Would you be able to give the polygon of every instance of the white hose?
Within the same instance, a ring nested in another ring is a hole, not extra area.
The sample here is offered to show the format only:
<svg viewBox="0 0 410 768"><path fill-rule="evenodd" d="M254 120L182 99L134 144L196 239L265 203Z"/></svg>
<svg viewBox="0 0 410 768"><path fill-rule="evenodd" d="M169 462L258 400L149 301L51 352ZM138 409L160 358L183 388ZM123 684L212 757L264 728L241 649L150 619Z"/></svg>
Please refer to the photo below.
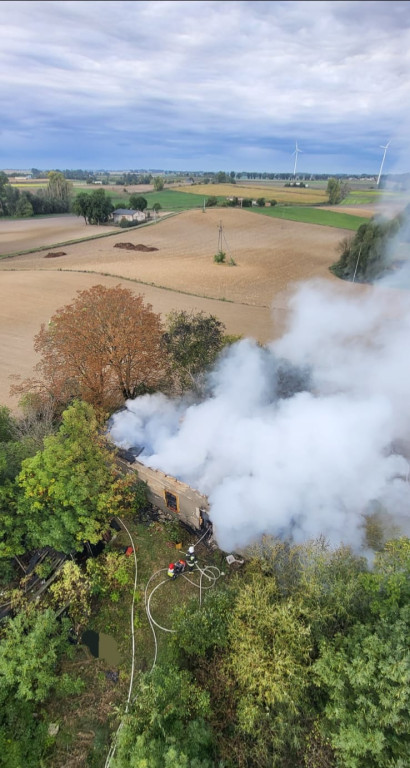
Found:
<svg viewBox="0 0 410 768"><path fill-rule="evenodd" d="M131 628L132 650L132 658L130 682L127 700L125 710L125 714L127 714L131 700L132 689L133 685L135 670L135 635L134 618L135 598L137 583L138 568L134 541L129 530L121 518L117 517L117 518L128 534L132 546L134 558L135 571L133 595L131 610ZM118 736L123 725L124 717L120 723L114 736L105 763L105 768L109 768L111 761L115 754Z"/></svg>

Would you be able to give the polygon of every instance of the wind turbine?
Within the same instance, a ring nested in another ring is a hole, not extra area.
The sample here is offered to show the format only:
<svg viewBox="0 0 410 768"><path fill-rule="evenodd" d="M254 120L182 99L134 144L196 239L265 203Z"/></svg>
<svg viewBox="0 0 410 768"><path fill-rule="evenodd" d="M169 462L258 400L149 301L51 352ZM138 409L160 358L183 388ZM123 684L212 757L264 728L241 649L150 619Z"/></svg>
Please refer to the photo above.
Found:
<svg viewBox="0 0 410 768"><path fill-rule="evenodd" d="M299 153L303 151L298 148L297 140L295 146L295 151L291 154L296 156L295 157L294 168L293 174L295 178L296 175L296 171L298 154Z"/></svg>
<svg viewBox="0 0 410 768"><path fill-rule="evenodd" d="M389 140L385 146L381 145L380 144L380 148L384 149L383 157L382 160L379 172L376 186L378 187L379 185L380 180L384 163L386 155L387 150L391 142L391 140Z"/></svg>

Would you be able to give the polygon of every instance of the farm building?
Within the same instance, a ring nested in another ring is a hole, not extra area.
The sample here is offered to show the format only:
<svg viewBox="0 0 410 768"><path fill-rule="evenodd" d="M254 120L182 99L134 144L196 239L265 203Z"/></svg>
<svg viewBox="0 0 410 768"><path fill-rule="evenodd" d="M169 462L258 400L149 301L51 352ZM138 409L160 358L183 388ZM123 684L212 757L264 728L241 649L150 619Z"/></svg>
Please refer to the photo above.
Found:
<svg viewBox="0 0 410 768"><path fill-rule="evenodd" d="M145 213L141 211L137 210L129 209L115 209L112 214L114 223L120 223L121 220L124 219L128 221L138 221L140 222L145 221L146 217Z"/></svg>
<svg viewBox="0 0 410 768"><path fill-rule="evenodd" d="M147 484L148 490L148 500L156 507L166 513L173 513L184 523L194 530L202 530L208 523L209 505L207 497L188 485L165 473L160 470L150 468L139 461L128 451L119 449L118 455L122 465L126 464L128 472L132 471L137 473L139 479Z"/></svg>

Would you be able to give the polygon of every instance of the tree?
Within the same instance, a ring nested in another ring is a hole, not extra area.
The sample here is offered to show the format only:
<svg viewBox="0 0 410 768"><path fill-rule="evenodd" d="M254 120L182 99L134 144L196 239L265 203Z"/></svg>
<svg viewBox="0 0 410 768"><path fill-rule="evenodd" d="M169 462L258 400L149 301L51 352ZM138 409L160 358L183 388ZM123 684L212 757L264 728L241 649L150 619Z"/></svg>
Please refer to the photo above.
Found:
<svg viewBox="0 0 410 768"><path fill-rule="evenodd" d="M157 202L153 204L152 209L153 210L156 212L157 212L162 209L161 203Z"/></svg>
<svg viewBox="0 0 410 768"><path fill-rule="evenodd" d="M390 254L389 243L406 224L407 214L405 212L389 220L374 219L361 225L355 234L353 238L344 238L339 245L340 259L330 267L331 271L339 277L349 280L354 279L361 282L370 281L384 273L390 267Z"/></svg>
<svg viewBox="0 0 410 768"><path fill-rule="evenodd" d="M15 210L15 215L23 217L29 217L33 216L34 210L33 212L33 207L31 203L26 194L23 193L20 197L17 203Z"/></svg>
<svg viewBox="0 0 410 768"><path fill-rule="evenodd" d="M14 618L8 618L2 625L2 640L0 646L0 765L6 768L36 768L41 764L46 745L47 733L47 725L42 720L38 707L43 704L58 682L58 663L67 645L68 621L59 622L51 610L39 611L37 607L32 606L31 610L21 612Z"/></svg>
<svg viewBox="0 0 410 768"><path fill-rule="evenodd" d="M182 390L199 385L201 375L213 365L224 344L224 324L212 315L206 315L202 312L197 313L182 311L174 311L167 316L168 329L164 336L165 346L170 356L172 369Z"/></svg>
<svg viewBox="0 0 410 768"><path fill-rule="evenodd" d="M170 664L165 667L156 666L151 675L144 675L141 679L132 709L118 734L116 755L112 761L112 768L146 767L153 768L213 768L211 732L204 719L209 713L209 700L207 694L197 686L187 671L178 669Z"/></svg>
<svg viewBox="0 0 410 768"><path fill-rule="evenodd" d="M153 178L154 191L162 191L164 187L164 181L163 177L159 176L157 176Z"/></svg>
<svg viewBox="0 0 410 768"><path fill-rule="evenodd" d="M256 575L252 582L242 588L236 601L228 630L231 642L230 668L237 685L239 697L237 714L239 729L248 741L250 764L282 768L286 764L295 764L295 758L303 743L305 718L309 711L309 673L311 642L309 626L301 621L300 605L290 598L285 601L279 601L275 580Z"/></svg>
<svg viewBox="0 0 410 768"><path fill-rule="evenodd" d="M72 184L68 181L67 181L62 173L58 171L51 171L48 175L48 184L46 192L47 196L61 200L68 203L72 190Z"/></svg>
<svg viewBox="0 0 410 768"><path fill-rule="evenodd" d="M338 178L331 177L328 181L326 192L328 198L329 204L334 205L338 204L347 196L349 192L349 188L346 183L342 183Z"/></svg>
<svg viewBox="0 0 410 768"><path fill-rule="evenodd" d="M408 725L410 718L410 652L408 646L410 626L410 539L403 538L387 543L384 550L376 555L373 571L362 574L360 581L367 598L367 613L346 633L337 635L333 642L323 641L320 658L315 663L316 684L326 699L321 725L323 735L329 739L343 768L387 768L406 765L410 748L410 735Z"/></svg>
<svg viewBox="0 0 410 768"><path fill-rule="evenodd" d="M36 382L28 380L13 390L17 392L33 391L35 387L44 397L51 396L57 406L69 402L72 397L80 397L98 408L112 409L122 405L125 399L132 398L159 385L163 377L164 365L164 354L162 346L162 328L159 315L155 314L150 304L144 304L143 298L120 286L112 288L97 285L88 290L79 291L77 299L72 303L58 310L52 317L47 327L43 325L35 338L34 348L42 358L36 366L41 378Z"/></svg>
<svg viewBox="0 0 410 768"><path fill-rule="evenodd" d="M90 215L91 209L91 204L90 195L85 192L80 192L75 198L72 204L72 211L78 216L82 216L87 225Z"/></svg>
<svg viewBox="0 0 410 768"><path fill-rule="evenodd" d="M206 200L206 204L205 202L206 207L213 207L217 206L218 202L218 200L216 196L211 196Z"/></svg>
<svg viewBox="0 0 410 768"><path fill-rule="evenodd" d="M44 449L31 458L24 461L17 481L21 491L17 504L18 514L26 526L26 541L28 547L49 546L66 553L82 548L84 540L97 543L111 516L115 514L121 501L115 483L117 473L114 454L109 450L103 438L99 433L99 426L93 408L85 402L76 401L63 413L61 426L57 434L46 438L44 442Z"/></svg>
<svg viewBox="0 0 410 768"><path fill-rule="evenodd" d="M72 560L65 562L58 576L57 580L52 583L50 590L57 609L68 604L67 613L73 624L73 628L76 635L79 636L81 631L85 628L91 612L91 581L88 575Z"/></svg>
<svg viewBox="0 0 410 768"><path fill-rule="evenodd" d="M315 667L318 684L328 695L322 726L325 735L329 738L343 768L389 768L393 766L405 766L410 752L410 738L408 725L410 721L410 653L408 649L408 638L410 630L410 606L406 605L399 610L395 619L380 619L374 627L357 624L346 638L339 637L335 645L325 645Z"/></svg>
<svg viewBox="0 0 410 768"><path fill-rule="evenodd" d="M129 200L129 204L131 208L132 209L136 210L143 211L147 208L147 200L143 197L136 194L131 194Z"/></svg>
<svg viewBox="0 0 410 768"><path fill-rule="evenodd" d="M105 190L99 189L91 191L90 198L90 207L88 215L89 224L97 224L99 225L105 223L109 218L113 210L113 206L110 197L106 195Z"/></svg>

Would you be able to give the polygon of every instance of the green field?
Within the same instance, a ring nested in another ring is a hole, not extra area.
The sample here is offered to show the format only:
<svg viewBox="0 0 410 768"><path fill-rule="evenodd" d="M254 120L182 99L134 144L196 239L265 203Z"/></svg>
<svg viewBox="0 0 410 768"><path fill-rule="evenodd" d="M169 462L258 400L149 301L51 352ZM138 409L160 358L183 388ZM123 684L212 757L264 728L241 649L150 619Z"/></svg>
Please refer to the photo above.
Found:
<svg viewBox="0 0 410 768"><path fill-rule="evenodd" d="M265 208L248 208L249 211L272 217L304 223L320 225L352 230L355 231L363 224L370 220L365 217L325 210L320 208L293 206L276 206Z"/></svg>
<svg viewBox="0 0 410 768"><path fill-rule="evenodd" d="M163 190L159 192L147 192L142 195L148 200L148 207L151 208L155 203L159 203L164 210L174 211L183 210L188 210L194 208L201 208L209 197L212 195L211 189L208 195L200 195L193 193L185 193L180 191L168 190ZM226 199L224 196L217 199L219 202Z"/></svg>
<svg viewBox="0 0 410 768"><path fill-rule="evenodd" d="M373 204L379 201L379 200L385 193L379 190L373 189L375 190L351 190L348 195L343 201L343 205L359 205Z"/></svg>

